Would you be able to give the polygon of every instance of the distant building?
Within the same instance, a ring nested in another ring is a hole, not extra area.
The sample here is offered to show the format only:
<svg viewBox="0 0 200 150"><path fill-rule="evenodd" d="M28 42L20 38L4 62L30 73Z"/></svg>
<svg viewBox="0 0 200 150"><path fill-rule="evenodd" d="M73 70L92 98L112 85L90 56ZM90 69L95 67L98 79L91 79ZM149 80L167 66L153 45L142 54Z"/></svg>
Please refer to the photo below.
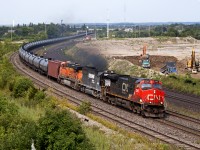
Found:
<svg viewBox="0 0 200 150"><path fill-rule="evenodd" d="M10 32L14 33L16 31L14 30L8 30L8 33L12 33Z"/></svg>
<svg viewBox="0 0 200 150"><path fill-rule="evenodd" d="M133 32L133 28L125 28L124 31L127 32Z"/></svg>

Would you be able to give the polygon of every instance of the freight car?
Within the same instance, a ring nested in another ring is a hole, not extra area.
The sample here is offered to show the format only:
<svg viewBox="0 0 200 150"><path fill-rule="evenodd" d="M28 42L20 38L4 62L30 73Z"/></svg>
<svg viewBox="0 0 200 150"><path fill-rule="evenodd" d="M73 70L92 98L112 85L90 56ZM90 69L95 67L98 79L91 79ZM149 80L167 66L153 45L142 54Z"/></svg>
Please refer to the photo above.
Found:
<svg viewBox="0 0 200 150"><path fill-rule="evenodd" d="M44 74L51 78L55 79L60 83L82 92L89 94L102 100L109 103L127 108L136 113L141 114L148 117L164 117L165 111L164 103L165 99L164 98L165 94L162 88L162 82L150 79L133 77L126 75L120 75L115 73L111 71L107 71L99 72L95 67L82 66L79 64L67 61L68 62L63 62L55 60L48 60L34 55L34 56L23 49L26 45L19 50L19 55L22 61L39 72Z"/></svg>

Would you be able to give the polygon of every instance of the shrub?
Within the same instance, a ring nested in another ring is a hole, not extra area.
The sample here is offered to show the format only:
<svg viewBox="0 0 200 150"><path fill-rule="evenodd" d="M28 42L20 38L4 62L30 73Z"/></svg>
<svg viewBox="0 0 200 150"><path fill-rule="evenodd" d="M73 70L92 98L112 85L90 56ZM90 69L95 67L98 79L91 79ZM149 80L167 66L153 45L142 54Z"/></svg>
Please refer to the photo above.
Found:
<svg viewBox="0 0 200 150"><path fill-rule="evenodd" d="M35 137L35 127L36 127L35 123L31 121L28 119L24 118L20 115L19 114L19 108L14 104L10 102L9 102L7 98L0 97L0 149L30 149L31 139Z"/></svg>
<svg viewBox="0 0 200 150"><path fill-rule="evenodd" d="M30 87L32 88L29 88L27 95L29 100L34 99L35 95L38 91L35 87Z"/></svg>
<svg viewBox="0 0 200 150"><path fill-rule="evenodd" d="M15 83L15 80L11 80L9 84L9 90L12 91L13 91Z"/></svg>
<svg viewBox="0 0 200 150"><path fill-rule="evenodd" d="M14 86L13 93L13 94L15 98L20 97L24 97L28 90L28 89L33 87L33 85L32 81L28 79L23 77L18 77L20 78L17 78Z"/></svg>
<svg viewBox="0 0 200 150"><path fill-rule="evenodd" d="M184 83L195 85L196 85L196 83L192 81L194 80L186 78L184 81Z"/></svg>
<svg viewBox="0 0 200 150"><path fill-rule="evenodd" d="M86 114L91 111L91 103L89 102L83 102L78 108L78 112L85 115Z"/></svg>
<svg viewBox="0 0 200 150"><path fill-rule="evenodd" d="M35 100L40 101L44 99L45 99L46 95L43 91L39 91L35 94L34 99Z"/></svg>
<svg viewBox="0 0 200 150"><path fill-rule="evenodd" d="M62 111L55 110L51 111L48 111L44 117L40 118L39 123L36 142L36 149L62 149L87 150L94 149L92 143L91 145L89 141L82 129L80 121L67 111L66 110Z"/></svg>

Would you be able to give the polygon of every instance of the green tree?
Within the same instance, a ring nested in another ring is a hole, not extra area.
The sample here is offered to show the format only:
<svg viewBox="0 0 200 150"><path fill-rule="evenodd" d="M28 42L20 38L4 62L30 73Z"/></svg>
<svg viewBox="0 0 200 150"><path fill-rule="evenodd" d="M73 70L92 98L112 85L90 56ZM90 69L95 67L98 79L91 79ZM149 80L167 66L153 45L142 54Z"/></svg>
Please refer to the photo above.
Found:
<svg viewBox="0 0 200 150"><path fill-rule="evenodd" d="M88 150L93 149L93 145L91 144L90 143L86 136L81 127L80 121L67 111L66 110L62 111L55 110L53 111L48 111L45 116L40 119L39 122L39 126L37 134L36 147L37 150L42 149L40 150L46 149L50 149L59 150L63 149L74 150Z"/></svg>
<svg viewBox="0 0 200 150"><path fill-rule="evenodd" d="M33 84L31 80L23 77L18 77L20 78L17 78L15 83L13 91L14 97L18 98L16 97L21 97L25 96L28 90L28 89L33 87Z"/></svg>
<svg viewBox="0 0 200 150"><path fill-rule="evenodd" d="M48 28L47 32L48 38L52 38L57 37L60 35L60 28L54 24L52 22L48 27Z"/></svg>
<svg viewBox="0 0 200 150"><path fill-rule="evenodd" d="M8 101L10 100L6 99L8 98L0 97L0 149L4 150L13 149L30 149L31 141L31 139L35 139L36 134L36 124L28 119L21 117L18 111L18 107L14 104Z"/></svg>

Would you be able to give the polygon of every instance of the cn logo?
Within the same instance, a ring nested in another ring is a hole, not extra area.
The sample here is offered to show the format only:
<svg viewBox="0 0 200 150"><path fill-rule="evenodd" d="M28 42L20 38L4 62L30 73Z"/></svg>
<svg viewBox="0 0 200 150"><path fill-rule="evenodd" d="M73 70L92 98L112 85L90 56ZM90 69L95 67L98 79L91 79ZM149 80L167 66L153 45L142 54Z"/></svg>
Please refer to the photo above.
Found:
<svg viewBox="0 0 200 150"><path fill-rule="evenodd" d="M147 96L147 100L151 101L154 100L159 100L160 101L162 97L163 96L158 95L148 94Z"/></svg>

